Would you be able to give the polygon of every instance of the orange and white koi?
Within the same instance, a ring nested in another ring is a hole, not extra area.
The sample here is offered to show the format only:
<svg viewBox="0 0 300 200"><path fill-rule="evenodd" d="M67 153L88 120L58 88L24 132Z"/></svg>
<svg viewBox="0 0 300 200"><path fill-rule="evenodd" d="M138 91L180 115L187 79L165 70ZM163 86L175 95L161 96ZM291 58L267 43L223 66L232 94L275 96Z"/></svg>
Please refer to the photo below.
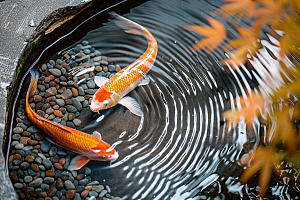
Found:
<svg viewBox="0 0 300 200"><path fill-rule="evenodd" d="M51 142L59 146L63 147L79 154L81 154L73 158L69 166L68 170L75 170L79 169L91 160L104 161L115 161L119 156L115 149L111 149L111 145L101 140L101 136L99 132L94 132L93 135L88 134L80 131L57 123L44 118L35 113L29 104L28 99L29 98L34 95L37 85L39 74L36 70L31 70L31 82L26 97L26 103L25 110L31 122L47 135L46 138Z"/></svg>
<svg viewBox="0 0 300 200"><path fill-rule="evenodd" d="M94 79L95 83L100 87L95 93L91 102L90 109L94 112L112 107L119 103L127 108L134 114L140 116L144 116L140 106L136 100L126 95L135 88L140 85L145 85L149 84L150 80L146 75L153 65L155 61L157 53L157 43L155 39L151 33L147 29L140 25L130 20L120 16L114 13L111 14L117 19L113 21L115 21L117 25L124 29L128 33L145 36L148 41L148 45L147 49L138 59L128 66L116 74L110 79L104 77L96 76Z"/></svg>

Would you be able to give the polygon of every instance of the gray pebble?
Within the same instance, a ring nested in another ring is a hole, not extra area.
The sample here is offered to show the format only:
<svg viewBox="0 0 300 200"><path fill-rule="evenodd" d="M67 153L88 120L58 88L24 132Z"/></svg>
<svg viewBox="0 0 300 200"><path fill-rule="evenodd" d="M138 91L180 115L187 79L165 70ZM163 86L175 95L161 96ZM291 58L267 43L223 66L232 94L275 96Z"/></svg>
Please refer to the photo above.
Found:
<svg viewBox="0 0 300 200"><path fill-rule="evenodd" d="M54 65L55 65L55 61L53 60L49 60L49 64Z"/></svg>
<svg viewBox="0 0 300 200"><path fill-rule="evenodd" d="M116 69L115 65L108 65L108 70L111 72L115 71L115 67Z"/></svg>
<svg viewBox="0 0 300 200"><path fill-rule="evenodd" d="M49 105L51 104L47 103L42 106L42 110L45 111L51 106Z"/></svg>
<svg viewBox="0 0 300 200"><path fill-rule="evenodd" d="M35 126L31 126L26 130L31 133L36 133L41 131Z"/></svg>
<svg viewBox="0 0 300 200"><path fill-rule="evenodd" d="M36 187L40 186L43 182L43 179L42 178L38 178L36 179L30 183L29 184L30 187Z"/></svg>
<svg viewBox="0 0 300 200"><path fill-rule="evenodd" d="M56 100L56 96L52 96L50 97L51 101L55 101Z"/></svg>
<svg viewBox="0 0 300 200"><path fill-rule="evenodd" d="M15 160L17 159L13 160L13 164L16 165L20 165L18 164L22 163L22 160Z"/></svg>
<svg viewBox="0 0 300 200"><path fill-rule="evenodd" d="M85 172L85 176L86 174L87 176L91 174L91 169L87 167L84 167Z"/></svg>
<svg viewBox="0 0 300 200"><path fill-rule="evenodd" d="M57 152L58 155L63 157L67 155L66 152L60 150L60 151Z"/></svg>
<svg viewBox="0 0 300 200"><path fill-rule="evenodd" d="M41 146L40 149L44 152L49 152L49 151L51 147L51 143L49 141L45 140Z"/></svg>
<svg viewBox="0 0 300 200"><path fill-rule="evenodd" d="M47 159L46 159L42 161L42 164L47 168L45 169L50 169L52 165L51 161Z"/></svg>
<svg viewBox="0 0 300 200"><path fill-rule="evenodd" d="M64 68L61 69L62 75L65 75L66 73L66 69Z"/></svg>
<svg viewBox="0 0 300 200"><path fill-rule="evenodd" d="M75 83L79 82L78 81L78 77L77 76L73 77L74 84Z"/></svg>
<svg viewBox="0 0 300 200"><path fill-rule="evenodd" d="M61 76L60 79L61 82L66 82L67 80L68 79L64 76Z"/></svg>
<svg viewBox="0 0 300 200"><path fill-rule="evenodd" d="M37 87L39 91L45 91L45 86L43 85L38 85Z"/></svg>
<svg viewBox="0 0 300 200"><path fill-rule="evenodd" d="M50 157L51 156L55 156L57 152L57 148L56 147L52 147L49 152Z"/></svg>
<svg viewBox="0 0 300 200"><path fill-rule="evenodd" d="M51 94L49 95L52 95L53 96L57 94L57 89L54 87L51 87L45 91Z"/></svg>
<svg viewBox="0 0 300 200"><path fill-rule="evenodd" d="M61 82L59 83L63 86L67 86L68 85L67 82Z"/></svg>
<svg viewBox="0 0 300 200"><path fill-rule="evenodd" d="M108 193L111 193L111 190L109 186L107 184L105 187Z"/></svg>
<svg viewBox="0 0 300 200"><path fill-rule="evenodd" d="M74 81L72 80L70 80L66 83L70 86L74 85Z"/></svg>
<svg viewBox="0 0 300 200"><path fill-rule="evenodd" d="M82 45L85 46L89 44L90 43L86 40L84 40L83 42L82 40Z"/></svg>
<svg viewBox="0 0 300 200"><path fill-rule="evenodd" d="M67 124L67 126L72 128L76 128L74 124L73 123L68 121Z"/></svg>
<svg viewBox="0 0 300 200"><path fill-rule="evenodd" d="M45 166L41 165L39 165L39 169L42 171L45 171L46 170Z"/></svg>
<svg viewBox="0 0 300 200"><path fill-rule="evenodd" d="M95 52L95 56L101 56L101 52L97 50L95 50L94 54Z"/></svg>
<svg viewBox="0 0 300 200"><path fill-rule="evenodd" d="M62 76L61 75L61 71L59 69L53 68L54 69L49 69L49 72L56 77Z"/></svg>
<svg viewBox="0 0 300 200"><path fill-rule="evenodd" d="M61 122L66 121L64 122L68 121L68 113L65 113L62 118L63 121Z"/></svg>
<svg viewBox="0 0 300 200"><path fill-rule="evenodd" d="M23 130L27 130L28 128L25 124L21 124L20 126Z"/></svg>
<svg viewBox="0 0 300 200"><path fill-rule="evenodd" d="M79 185L87 185L87 184L89 181L89 179L85 178L79 181Z"/></svg>
<svg viewBox="0 0 300 200"><path fill-rule="evenodd" d="M91 89L94 89L95 88L95 84L94 79L93 81L92 79L87 82L87 87Z"/></svg>
<svg viewBox="0 0 300 200"><path fill-rule="evenodd" d="M45 117L45 112L41 110L37 110L37 114L41 116L41 117Z"/></svg>
<svg viewBox="0 0 300 200"><path fill-rule="evenodd" d="M15 149L21 149L25 146L21 143L15 145Z"/></svg>
<svg viewBox="0 0 300 200"><path fill-rule="evenodd" d="M33 146L25 146L27 147L23 147L22 150L25 151L29 151L33 149Z"/></svg>
<svg viewBox="0 0 300 200"><path fill-rule="evenodd" d="M81 200L81 198L80 194L76 193L73 200Z"/></svg>
<svg viewBox="0 0 300 200"><path fill-rule="evenodd" d="M88 89L86 90L85 91L86 94L91 94L92 95L97 91L93 89Z"/></svg>
<svg viewBox="0 0 300 200"><path fill-rule="evenodd" d="M18 171L18 173L17 173L19 178L24 178L25 176L24 172L22 171Z"/></svg>
<svg viewBox="0 0 300 200"><path fill-rule="evenodd" d="M13 130L14 133L18 134L23 132L23 129L20 127L15 127Z"/></svg>
<svg viewBox="0 0 300 200"><path fill-rule="evenodd" d="M20 143L18 141L14 141L10 144L13 146L17 145L18 144Z"/></svg>
<svg viewBox="0 0 300 200"><path fill-rule="evenodd" d="M66 180L64 183L65 188L68 190L74 190L75 188L74 184L69 180Z"/></svg>
<svg viewBox="0 0 300 200"><path fill-rule="evenodd" d="M15 188L20 189L23 187L23 184L19 183L15 183L14 186Z"/></svg>
<svg viewBox="0 0 300 200"><path fill-rule="evenodd" d="M75 118L73 121L73 124L78 127L79 126L81 125L81 120Z"/></svg>
<svg viewBox="0 0 300 200"><path fill-rule="evenodd" d="M61 107L64 107L65 105L65 101L62 99L56 99L56 103Z"/></svg>
<svg viewBox="0 0 300 200"><path fill-rule="evenodd" d="M56 115L52 114L50 115L49 115L47 119L52 120L56 117L54 116Z"/></svg>
<svg viewBox="0 0 300 200"><path fill-rule="evenodd" d="M42 153L38 153L38 156L42 158L41 159L45 160L46 158Z"/></svg>
<svg viewBox="0 0 300 200"><path fill-rule="evenodd" d="M90 49L92 47L89 45L83 45L85 46L81 46L82 51L83 50L86 49Z"/></svg>
<svg viewBox="0 0 300 200"><path fill-rule="evenodd" d="M80 103L81 101L81 103L85 101L85 98L81 96L77 96L76 98Z"/></svg>
<svg viewBox="0 0 300 200"><path fill-rule="evenodd" d="M77 173L74 169L73 171L71 171L72 176L75 178L77 177Z"/></svg>
<svg viewBox="0 0 300 200"><path fill-rule="evenodd" d="M19 140L21 137L21 135L19 134L13 134L12 139L15 140Z"/></svg>
<svg viewBox="0 0 300 200"><path fill-rule="evenodd" d="M84 89L82 87L78 87L78 94L82 96L85 95Z"/></svg>
<svg viewBox="0 0 300 200"><path fill-rule="evenodd" d="M54 182L54 178L52 177L47 177L45 178L44 179L44 183L49 184L49 185L53 183Z"/></svg>
<svg viewBox="0 0 300 200"><path fill-rule="evenodd" d="M70 99L73 95L72 91L69 89L68 89L64 91L61 96L62 96L62 99L67 100L65 99Z"/></svg>
<svg viewBox="0 0 300 200"><path fill-rule="evenodd" d="M93 196L96 197L98 196L98 193L94 191L89 191L88 193L91 198Z"/></svg>
<svg viewBox="0 0 300 200"><path fill-rule="evenodd" d="M86 84L82 84L81 86L84 90L88 89L87 85Z"/></svg>
<svg viewBox="0 0 300 200"><path fill-rule="evenodd" d="M42 158L41 157L37 157L37 159L36 157L34 162L39 165L42 163Z"/></svg>
<svg viewBox="0 0 300 200"><path fill-rule="evenodd" d="M44 184L41 184L41 186L42 190L46 191L47 190L51 187L50 186L46 184L42 183Z"/></svg>
<svg viewBox="0 0 300 200"><path fill-rule="evenodd" d="M74 106L70 105L67 105L66 108L68 112L73 113L77 112L77 110Z"/></svg>
<svg viewBox="0 0 300 200"><path fill-rule="evenodd" d="M99 193L99 197L104 197L104 196L107 192L107 190L102 190L100 194Z"/></svg>
<svg viewBox="0 0 300 200"><path fill-rule="evenodd" d="M73 103L72 105L79 111L83 110L82 109L82 105L78 99L77 98L73 98L71 99Z"/></svg>
<svg viewBox="0 0 300 200"><path fill-rule="evenodd" d="M48 63L47 62L47 67L48 69L52 69L53 67L53 65L52 65Z"/></svg>
<svg viewBox="0 0 300 200"><path fill-rule="evenodd" d="M86 100L82 103L82 107L84 107L84 108L89 106L89 102Z"/></svg>
<svg viewBox="0 0 300 200"><path fill-rule="evenodd" d="M96 186L92 186L92 190L98 192L96 193L100 193L104 188L104 186L102 185L94 185Z"/></svg>
<svg viewBox="0 0 300 200"><path fill-rule="evenodd" d="M99 61L100 63L100 64L104 65L108 65L108 62L103 60Z"/></svg>
<svg viewBox="0 0 300 200"><path fill-rule="evenodd" d="M41 178L44 178L45 176L45 172L43 170L40 175Z"/></svg>
<svg viewBox="0 0 300 200"><path fill-rule="evenodd" d="M31 182L33 178L30 176L25 176L24 179L25 182L27 183Z"/></svg>
<svg viewBox="0 0 300 200"><path fill-rule="evenodd" d="M61 191L57 191L56 193L56 197L59 198L61 198L63 194L63 192Z"/></svg>
<svg viewBox="0 0 300 200"><path fill-rule="evenodd" d="M85 49L84 52L86 54L90 54L90 50L89 49Z"/></svg>
<svg viewBox="0 0 300 200"><path fill-rule="evenodd" d="M62 119L58 117L55 118L51 121L58 123L60 123Z"/></svg>

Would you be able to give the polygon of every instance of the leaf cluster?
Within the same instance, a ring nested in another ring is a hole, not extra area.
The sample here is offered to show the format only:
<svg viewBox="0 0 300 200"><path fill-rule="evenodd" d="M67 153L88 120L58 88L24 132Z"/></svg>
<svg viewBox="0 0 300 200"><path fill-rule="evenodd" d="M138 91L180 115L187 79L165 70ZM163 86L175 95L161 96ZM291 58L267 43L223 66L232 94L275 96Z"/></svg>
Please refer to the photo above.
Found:
<svg viewBox="0 0 300 200"><path fill-rule="evenodd" d="M283 168L283 163L289 163L295 170L300 171L300 166L299 162L300 154L300 140L299 125L294 122L300 121L300 103L299 99L300 91L300 67L297 63L293 63L293 67L289 67L285 66L284 62L280 62L283 84L278 87L273 87L269 84L271 91L267 94L262 94L253 91L246 97L240 97L241 108L224 112L223 115L227 121L226 126L237 123L243 119L246 123L248 128L251 128L253 120L258 120L265 123L266 130L262 138L264 138L256 148L242 159L241 158L240 164L248 166L240 178L240 182L244 184L260 170L259 187L260 185L259 194L263 198L268 185L273 171L278 175L282 175ZM300 58L300 0L223 0L228 3L223 6L217 11L211 14L222 15L225 20L232 18L238 23L243 17L253 22L250 27L243 27L239 26L237 29L240 37L224 44L224 41L227 35L225 27L222 23L211 18L207 19L211 26L186 26L185 28L196 32L206 37L193 46L193 50L201 50L205 49L211 52L215 49L220 46L223 50L228 51L231 58L222 61L222 65L230 65L234 63L234 67L246 61L256 55L256 52L263 46L259 43L263 39L262 30L269 25L269 35L279 34L280 59L285 59L287 55L291 55L296 58ZM279 80L271 80L275 82Z"/></svg>

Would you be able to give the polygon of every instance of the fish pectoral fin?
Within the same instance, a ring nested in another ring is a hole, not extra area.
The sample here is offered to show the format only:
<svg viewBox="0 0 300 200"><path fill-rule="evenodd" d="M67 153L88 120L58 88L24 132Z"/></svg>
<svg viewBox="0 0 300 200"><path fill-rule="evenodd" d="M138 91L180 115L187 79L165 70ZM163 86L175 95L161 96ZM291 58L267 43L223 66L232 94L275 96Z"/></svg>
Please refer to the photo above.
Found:
<svg viewBox="0 0 300 200"><path fill-rule="evenodd" d="M129 109L132 113L138 116L143 116L143 113L139 104L134 98L127 96L125 97L123 97L118 103L124 106Z"/></svg>
<svg viewBox="0 0 300 200"><path fill-rule="evenodd" d="M93 136L101 140L102 138L101 134L97 131L94 131L92 135Z"/></svg>
<svg viewBox="0 0 300 200"><path fill-rule="evenodd" d="M105 77L99 76L95 76L94 79L95 84L99 87L103 86L109 79Z"/></svg>
<svg viewBox="0 0 300 200"><path fill-rule="evenodd" d="M68 170L72 171L73 170L77 170L81 168L90 161L90 159L83 155L78 155L76 156L72 159L68 168Z"/></svg>
<svg viewBox="0 0 300 200"><path fill-rule="evenodd" d="M53 144L57 145L58 146L62 146L60 145L54 140L50 137L49 136L45 136L46 139Z"/></svg>
<svg viewBox="0 0 300 200"><path fill-rule="evenodd" d="M142 79L141 84L140 82L139 86L148 85L150 83L150 79L147 75L146 77Z"/></svg>

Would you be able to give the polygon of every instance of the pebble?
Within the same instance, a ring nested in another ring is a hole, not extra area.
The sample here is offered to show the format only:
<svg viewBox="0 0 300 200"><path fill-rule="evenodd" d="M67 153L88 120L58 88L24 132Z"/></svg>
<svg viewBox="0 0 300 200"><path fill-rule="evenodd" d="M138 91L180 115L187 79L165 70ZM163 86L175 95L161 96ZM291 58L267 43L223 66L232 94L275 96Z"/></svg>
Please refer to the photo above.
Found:
<svg viewBox="0 0 300 200"><path fill-rule="evenodd" d="M45 191L49 189L51 187L47 184L43 184L45 183L41 184L41 187L43 191Z"/></svg>
<svg viewBox="0 0 300 200"><path fill-rule="evenodd" d="M51 147L51 143L49 141L45 140L41 146L42 147L40 147L43 152L49 152L49 151Z"/></svg>
<svg viewBox="0 0 300 200"><path fill-rule="evenodd" d="M57 110L56 111L55 109L54 114L56 117L61 117L59 118L63 117L63 115L61 111Z"/></svg>
<svg viewBox="0 0 300 200"><path fill-rule="evenodd" d="M42 161L42 163L45 167L46 169L50 169L52 165L51 161L47 159L46 159Z"/></svg>
<svg viewBox="0 0 300 200"><path fill-rule="evenodd" d="M49 69L49 72L56 77L62 76L61 75L61 71L59 69L53 68L54 69Z"/></svg>
<svg viewBox="0 0 300 200"><path fill-rule="evenodd" d="M93 81L92 79L88 81L87 84L88 88L93 89L94 89L96 85L95 84L94 79Z"/></svg>
<svg viewBox="0 0 300 200"><path fill-rule="evenodd" d="M116 67L115 65L108 65L108 70L111 72L115 71Z"/></svg>
<svg viewBox="0 0 300 200"><path fill-rule="evenodd" d="M66 108L69 113L73 113L77 112L77 110L74 106L70 105L67 105Z"/></svg>
<svg viewBox="0 0 300 200"><path fill-rule="evenodd" d="M69 180L66 180L64 183L65 188L68 190L74 190L75 188L74 184Z"/></svg>
<svg viewBox="0 0 300 200"><path fill-rule="evenodd" d="M56 102L58 106L63 107L65 106L65 101L62 99L56 99L55 102Z"/></svg>
<svg viewBox="0 0 300 200"><path fill-rule="evenodd" d="M78 94L82 96L85 95L84 89L82 87L78 87Z"/></svg>
<svg viewBox="0 0 300 200"><path fill-rule="evenodd" d="M52 177L47 177L45 178L44 179L44 183L48 184L49 185L53 183L54 182L54 178Z"/></svg>
<svg viewBox="0 0 300 200"><path fill-rule="evenodd" d="M89 191L88 193L91 198L93 196L96 197L98 196L98 193L94 191Z"/></svg>
<svg viewBox="0 0 300 200"><path fill-rule="evenodd" d="M42 178L38 178L36 179L30 183L29 184L30 187L36 187L40 186L43 182L43 179Z"/></svg>
<svg viewBox="0 0 300 200"><path fill-rule="evenodd" d="M54 187L52 187L48 189L47 192L48 196L50 197L54 196L57 191L58 190Z"/></svg>
<svg viewBox="0 0 300 200"><path fill-rule="evenodd" d="M17 127L13 129L13 131L14 133L19 134L23 132L23 129L21 127Z"/></svg>
<svg viewBox="0 0 300 200"><path fill-rule="evenodd" d="M104 186L100 185L95 185L97 186L92 186L92 190L98 192L96 193L100 193L104 188Z"/></svg>
<svg viewBox="0 0 300 200"><path fill-rule="evenodd" d="M108 193L111 193L111 190L109 186L107 184L105 187Z"/></svg>
<svg viewBox="0 0 300 200"><path fill-rule="evenodd" d="M82 109L82 105L78 99L77 98L73 98L71 99L74 107L79 111L83 110Z"/></svg>
<svg viewBox="0 0 300 200"><path fill-rule="evenodd" d="M21 135L19 134L14 134L12 137L13 140L19 140L21 137Z"/></svg>
<svg viewBox="0 0 300 200"><path fill-rule="evenodd" d="M102 190L100 194L99 193L99 197L104 197L104 196L107 192L107 190Z"/></svg>
<svg viewBox="0 0 300 200"><path fill-rule="evenodd" d="M45 91L51 94L49 95L52 95L53 96L57 94L57 89L54 87L51 87Z"/></svg>
<svg viewBox="0 0 300 200"><path fill-rule="evenodd" d="M87 185L87 184L89 181L89 179L85 178L79 181L80 186L81 185Z"/></svg>
<svg viewBox="0 0 300 200"><path fill-rule="evenodd" d="M61 96L62 96L62 99L67 100L65 99L70 99L73 95L72 91L69 89L68 89L64 91Z"/></svg>
<svg viewBox="0 0 300 200"><path fill-rule="evenodd" d="M33 178L30 176L25 176L24 178L24 182L28 183L32 181Z"/></svg>
<svg viewBox="0 0 300 200"><path fill-rule="evenodd" d="M21 149L25 146L23 144L19 143L15 145L15 149Z"/></svg>
<svg viewBox="0 0 300 200"><path fill-rule="evenodd" d="M72 88L71 90L73 94L74 97L77 97L79 94L77 89L76 88Z"/></svg>
<svg viewBox="0 0 300 200"><path fill-rule="evenodd" d="M14 186L15 188L20 189L23 187L23 184L19 183L15 183Z"/></svg>
<svg viewBox="0 0 300 200"><path fill-rule="evenodd" d="M57 148L56 147L52 147L49 152L50 157L51 156L55 156L57 152Z"/></svg>
<svg viewBox="0 0 300 200"><path fill-rule="evenodd" d="M81 125L81 120L77 119L74 119L73 121L74 125L78 127L79 126Z"/></svg>
<svg viewBox="0 0 300 200"><path fill-rule="evenodd" d="M81 200L81 198L80 194L76 193L73 200Z"/></svg>
<svg viewBox="0 0 300 200"><path fill-rule="evenodd" d="M88 89L84 91L86 92L84 93L92 95L96 92L94 89Z"/></svg>

